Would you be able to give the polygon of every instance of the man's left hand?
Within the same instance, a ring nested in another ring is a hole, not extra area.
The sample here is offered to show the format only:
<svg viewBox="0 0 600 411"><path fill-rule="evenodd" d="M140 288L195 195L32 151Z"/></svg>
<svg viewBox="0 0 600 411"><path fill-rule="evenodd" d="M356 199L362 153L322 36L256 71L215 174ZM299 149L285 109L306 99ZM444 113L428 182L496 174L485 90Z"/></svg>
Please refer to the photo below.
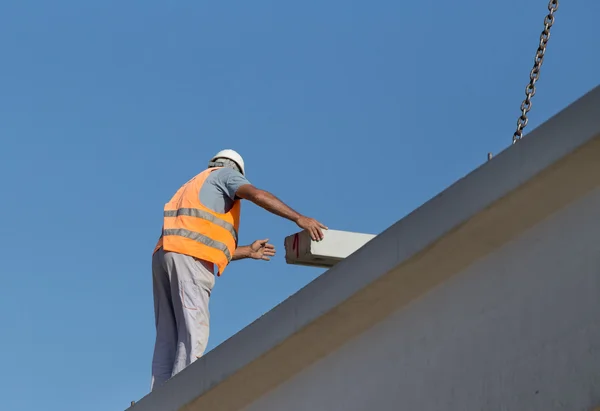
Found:
<svg viewBox="0 0 600 411"><path fill-rule="evenodd" d="M269 261L271 256L272 258L276 253L274 245L268 243L269 239L265 239L263 240L257 240L253 242L250 246L250 253L249 257L254 259L261 260Z"/></svg>

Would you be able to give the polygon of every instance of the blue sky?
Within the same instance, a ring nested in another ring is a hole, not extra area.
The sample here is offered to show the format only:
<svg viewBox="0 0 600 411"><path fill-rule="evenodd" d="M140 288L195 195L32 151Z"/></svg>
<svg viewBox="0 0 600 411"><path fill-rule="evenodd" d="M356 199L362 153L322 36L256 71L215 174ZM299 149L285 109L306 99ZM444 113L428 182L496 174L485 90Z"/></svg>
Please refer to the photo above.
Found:
<svg viewBox="0 0 600 411"><path fill-rule="evenodd" d="M496 153L510 145L547 5L547 1L447 2L424 0L416 2L327 0L296 2L265 1L243 2L76 1L30 2L5 0L0 6L0 175L3 199L0 204L2 273L0 290L1 342L0 410L122 410L148 392L154 332L150 263L151 253L161 226L162 207L179 185L204 168L209 156L221 148L235 148L245 157L248 177L257 186L273 192L301 212L339 230L378 233L484 162L488 151ZM240 236L244 244L267 236L279 249L273 262L244 261L233 264L217 282L211 306L210 350L321 274L323 270L285 265L282 239L297 227L245 202ZM599 83L600 63L596 25L600 2L593 0L561 3L533 104L527 132Z"/></svg>

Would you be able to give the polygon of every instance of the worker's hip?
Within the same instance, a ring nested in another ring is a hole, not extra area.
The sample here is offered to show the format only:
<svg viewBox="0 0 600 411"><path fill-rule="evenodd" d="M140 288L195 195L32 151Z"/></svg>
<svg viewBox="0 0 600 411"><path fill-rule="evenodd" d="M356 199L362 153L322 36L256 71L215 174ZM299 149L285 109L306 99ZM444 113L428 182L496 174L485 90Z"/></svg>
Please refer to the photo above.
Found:
<svg viewBox="0 0 600 411"><path fill-rule="evenodd" d="M188 255L170 251L166 251L161 247L153 257L159 260L159 262L169 274L170 277L176 276L179 281L189 281L200 287L210 293L215 285L214 264L210 262Z"/></svg>

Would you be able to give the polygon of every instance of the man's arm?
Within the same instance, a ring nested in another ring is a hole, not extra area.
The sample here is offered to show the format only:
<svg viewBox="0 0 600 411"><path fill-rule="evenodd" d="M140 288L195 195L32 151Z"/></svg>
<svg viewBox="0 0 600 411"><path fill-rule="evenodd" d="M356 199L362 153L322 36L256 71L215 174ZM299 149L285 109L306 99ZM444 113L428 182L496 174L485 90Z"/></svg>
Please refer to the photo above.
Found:
<svg viewBox="0 0 600 411"><path fill-rule="evenodd" d="M250 184L246 184L239 187L236 193L237 196L252 202L261 207L274 214L287 219L296 223L302 216L301 214L292 209L272 194L264 190L259 189Z"/></svg>
<svg viewBox="0 0 600 411"><path fill-rule="evenodd" d="M241 246L237 247L231 260L238 260L247 258L258 259L262 260L269 261L271 257L275 255L276 251L273 245L268 243L268 237L267 239L256 240L252 244L245 246Z"/></svg>
<svg viewBox="0 0 600 411"><path fill-rule="evenodd" d="M238 260L248 258L250 257L250 252L251 252L249 244L245 246L238 246L235 251L232 257L232 261L234 260Z"/></svg>
<svg viewBox="0 0 600 411"><path fill-rule="evenodd" d="M311 218L303 216L284 203L272 194L264 190L259 189L250 184L244 184L237 189L236 194L239 198L245 199L252 202L270 212L274 214L294 222L301 228L307 230L313 240L322 240L323 236L322 229L327 229L327 227L319 222Z"/></svg>

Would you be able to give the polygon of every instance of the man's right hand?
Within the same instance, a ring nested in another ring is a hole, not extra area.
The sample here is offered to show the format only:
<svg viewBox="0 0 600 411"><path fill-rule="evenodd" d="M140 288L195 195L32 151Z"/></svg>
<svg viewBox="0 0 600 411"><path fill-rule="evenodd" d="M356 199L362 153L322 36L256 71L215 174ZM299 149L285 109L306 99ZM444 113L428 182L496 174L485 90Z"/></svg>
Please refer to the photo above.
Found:
<svg viewBox="0 0 600 411"><path fill-rule="evenodd" d="M328 228L324 225L316 220L312 218L302 216L296 220L296 224L301 228L307 231L310 235L313 241L321 241L324 237L322 230L323 229L327 230Z"/></svg>

